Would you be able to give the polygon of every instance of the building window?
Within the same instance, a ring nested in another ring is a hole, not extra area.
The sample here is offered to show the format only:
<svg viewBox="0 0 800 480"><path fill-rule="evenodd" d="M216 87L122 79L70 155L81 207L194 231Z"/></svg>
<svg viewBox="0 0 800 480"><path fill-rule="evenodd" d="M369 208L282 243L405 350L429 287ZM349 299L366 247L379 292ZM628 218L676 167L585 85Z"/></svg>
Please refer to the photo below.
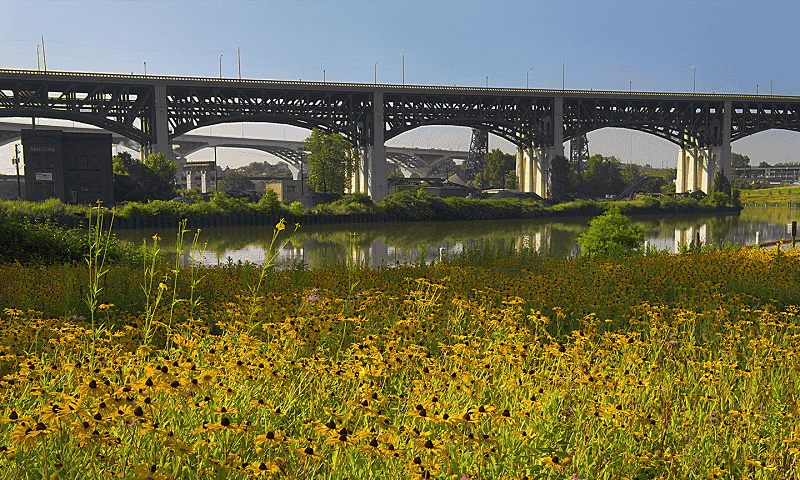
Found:
<svg viewBox="0 0 800 480"><path fill-rule="evenodd" d="M88 160L86 155L83 155L79 156L79 170L88 170Z"/></svg>
<svg viewBox="0 0 800 480"><path fill-rule="evenodd" d="M67 158L67 169L72 170L76 170L77 166L76 156L74 155L69 155Z"/></svg>
<svg viewBox="0 0 800 480"><path fill-rule="evenodd" d="M99 160L97 155L92 155L89 160L89 169L92 170L98 170L100 169Z"/></svg>

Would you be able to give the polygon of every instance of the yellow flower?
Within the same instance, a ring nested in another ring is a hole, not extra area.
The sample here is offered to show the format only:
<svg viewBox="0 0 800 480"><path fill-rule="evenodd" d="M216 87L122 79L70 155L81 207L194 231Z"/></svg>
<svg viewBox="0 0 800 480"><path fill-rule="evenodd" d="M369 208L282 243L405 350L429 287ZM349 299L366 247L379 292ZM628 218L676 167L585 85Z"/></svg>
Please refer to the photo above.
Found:
<svg viewBox="0 0 800 480"><path fill-rule="evenodd" d="M285 219L281 219L275 227L276 230L279 231L283 231L285 228Z"/></svg>

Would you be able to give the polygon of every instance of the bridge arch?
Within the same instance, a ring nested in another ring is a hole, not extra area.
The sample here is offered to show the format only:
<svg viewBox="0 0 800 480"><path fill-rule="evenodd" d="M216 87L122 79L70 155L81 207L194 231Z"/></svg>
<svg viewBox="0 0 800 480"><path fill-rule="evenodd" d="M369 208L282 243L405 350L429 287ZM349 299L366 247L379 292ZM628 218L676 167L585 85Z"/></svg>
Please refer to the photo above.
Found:
<svg viewBox="0 0 800 480"><path fill-rule="evenodd" d="M477 118L451 118L447 119L437 119L404 126L403 128L393 128L386 131L385 138L386 142L400 135L421 127L457 127L478 128L510 142L515 145L520 146L543 144L547 144L550 136L544 133L545 127L533 131L523 132L519 125L508 122L500 122Z"/></svg>
<svg viewBox="0 0 800 480"><path fill-rule="evenodd" d="M0 118L46 118L50 119L74 121L100 128L109 132L116 133L136 142L142 144L146 144L152 141L152 136L135 127L121 123L99 116L60 110L50 109L0 109Z"/></svg>
<svg viewBox="0 0 800 480"><path fill-rule="evenodd" d="M311 130L317 128L327 133L339 133L353 143L357 143L361 138L356 128L342 128L334 124L313 117L309 117L289 115L241 115L221 117L215 117L201 120L196 123L186 123L177 125L173 125L173 131L170 135L170 140L203 127L208 127L216 125L239 123L255 123L285 125Z"/></svg>

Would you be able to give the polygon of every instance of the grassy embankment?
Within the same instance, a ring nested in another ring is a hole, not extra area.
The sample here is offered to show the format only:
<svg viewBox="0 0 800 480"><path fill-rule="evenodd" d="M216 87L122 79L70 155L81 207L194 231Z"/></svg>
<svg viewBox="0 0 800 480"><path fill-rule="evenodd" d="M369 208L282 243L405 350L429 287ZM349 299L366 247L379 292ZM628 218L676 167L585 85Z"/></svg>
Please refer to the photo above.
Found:
<svg viewBox="0 0 800 480"><path fill-rule="evenodd" d="M741 195L740 199L743 204L754 204L758 205L769 204L767 205L794 203L800 203L800 187L788 187L784 186L775 188L746 190L741 190Z"/></svg>
<svg viewBox="0 0 800 480"><path fill-rule="evenodd" d="M800 438L797 397L800 282L798 251L730 250L675 255L655 253L601 262L507 254L473 254L441 264L365 270L357 265L281 271L249 265L188 269L156 263L112 266L102 276L85 265L32 267L0 265L0 304L8 306L0 317L0 471L5 478L40 478L58 473L58 478L260 478L509 478L796 478ZM94 291L94 310L83 300Z"/></svg>
<svg viewBox="0 0 800 480"><path fill-rule="evenodd" d="M240 215L253 215L279 218L292 215L302 223L316 216L335 216L380 214L393 221L432 221L593 216L600 214L612 205L618 205L624 214L697 213L720 210L710 200L699 202L690 198L668 198L664 199L646 198L634 201L611 202L577 201L547 207L540 201L514 199L468 199L455 197L443 199L433 196L408 192L401 192L387 197L375 204L368 196L362 194L350 195L330 204L320 205L310 210L304 209L297 203L288 206L267 195L261 201L253 203L218 195L211 200L190 205L178 202L154 201L147 203L128 203L113 209L116 218L133 219L171 218L196 220L205 217ZM0 216L23 217L30 219L58 219L64 217L85 217L93 212L108 210L76 205L66 205L57 200L49 200L45 202L25 202L0 200Z"/></svg>

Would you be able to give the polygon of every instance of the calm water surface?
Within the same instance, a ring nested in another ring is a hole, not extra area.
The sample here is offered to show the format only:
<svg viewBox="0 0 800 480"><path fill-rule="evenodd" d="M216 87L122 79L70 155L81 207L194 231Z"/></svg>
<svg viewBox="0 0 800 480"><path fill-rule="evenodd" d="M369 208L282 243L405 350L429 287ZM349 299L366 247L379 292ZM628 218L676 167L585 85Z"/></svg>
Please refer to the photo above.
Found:
<svg viewBox="0 0 800 480"><path fill-rule="evenodd" d="M444 257L456 255L465 250L478 248L533 249L546 256L563 257L580 255L580 248L576 243L576 238L588 228L589 218L569 219L503 220L498 221L395 223L368 225L333 225L300 227L278 253L273 263L285 267L299 261L313 267L350 261L374 267L399 263L435 262ZM755 244L757 231L761 242L789 238L787 223L800 219L800 207L747 207L738 215L711 216L707 215L681 215L654 217L633 217L634 222L643 227L646 240L655 248L675 251L699 235L703 244ZM263 227L224 227L202 229L198 249L185 248L183 256L188 263L190 256L204 264L222 264L241 261L261 264L266 260L273 230ZM141 244L145 238L150 245L154 234L161 236L160 247L165 251L175 251L176 231L142 230L123 230L115 233L121 240ZM186 243L191 244L192 231L186 235ZM278 241L282 244L289 235L282 235Z"/></svg>

